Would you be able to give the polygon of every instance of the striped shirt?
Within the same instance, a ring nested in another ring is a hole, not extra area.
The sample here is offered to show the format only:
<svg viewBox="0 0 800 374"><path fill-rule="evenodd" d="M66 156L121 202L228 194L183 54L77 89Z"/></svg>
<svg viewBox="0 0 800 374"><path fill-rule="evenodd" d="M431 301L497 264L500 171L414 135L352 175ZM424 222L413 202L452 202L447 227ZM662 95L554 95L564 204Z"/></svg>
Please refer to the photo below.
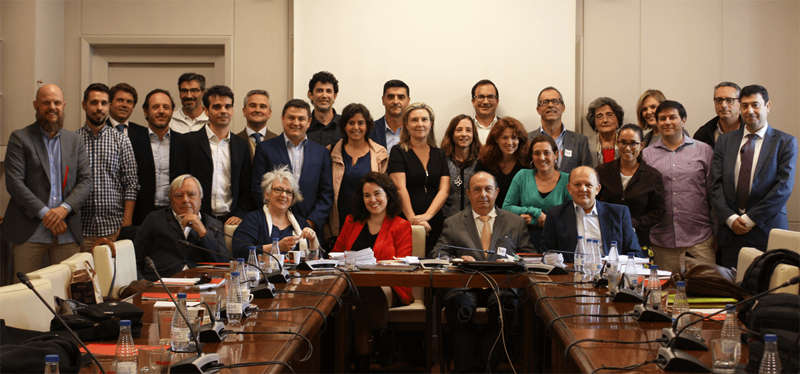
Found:
<svg viewBox="0 0 800 374"><path fill-rule="evenodd" d="M92 191L83 206L81 212L83 236L102 236L114 234L120 229L123 220L124 206L124 201L135 201L140 187L137 174L137 166L129 138L122 133L108 126L103 126L96 137L89 126L85 125L76 132L82 136L85 142L93 179Z"/></svg>

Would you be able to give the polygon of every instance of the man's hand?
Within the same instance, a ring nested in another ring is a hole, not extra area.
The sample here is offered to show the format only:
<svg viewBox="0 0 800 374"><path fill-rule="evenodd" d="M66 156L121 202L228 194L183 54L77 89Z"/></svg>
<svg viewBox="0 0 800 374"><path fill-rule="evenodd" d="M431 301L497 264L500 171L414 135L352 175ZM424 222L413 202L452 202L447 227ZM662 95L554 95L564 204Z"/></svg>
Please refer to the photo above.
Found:
<svg viewBox="0 0 800 374"><path fill-rule="evenodd" d="M198 215L191 213L186 214L182 215L181 226L183 228L187 227L191 227L194 231L198 233L200 238L206 237L207 231Z"/></svg>
<svg viewBox="0 0 800 374"><path fill-rule="evenodd" d="M530 225L530 224L532 220L532 216L528 214L520 214L520 217L524 219L525 219L526 225Z"/></svg>
<svg viewBox="0 0 800 374"><path fill-rule="evenodd" d="M58 223L62 223L65 227L64 220L68 214L68 210L60 206L49 210L44 216L42 220L44 227L53 231L58 225L59 227Z"/></svg>
<svg viewBox="0 0 800 374"><path fill-rule="evenodd" d="M67 226L65 222L63 220L61 221L57 221L54 226L55 227L49 228L55 237L56 236L57 236L65 234L67 230Z"/></svg>
<svg viewBox="0 0 800 374"><path fill-rule="evenodd" d="M232 216L228 218L224 224L227 225L239 225L242 221L243 220L235 216Z"/></svg>
<svg viewBox="0 0 800 374"><path fill-rule="evenodd" d="M749 232L751 229L746 227L746 222L741 216L734 220L731 226L731 229L738 235L743 235Z"/></svg>
<svg viewBox="0 0 800 374"><path fill-rule="evenodd" d="M475 261L474 257L467 255L465 256L461 256L461 259L465 261Z"/></svg>

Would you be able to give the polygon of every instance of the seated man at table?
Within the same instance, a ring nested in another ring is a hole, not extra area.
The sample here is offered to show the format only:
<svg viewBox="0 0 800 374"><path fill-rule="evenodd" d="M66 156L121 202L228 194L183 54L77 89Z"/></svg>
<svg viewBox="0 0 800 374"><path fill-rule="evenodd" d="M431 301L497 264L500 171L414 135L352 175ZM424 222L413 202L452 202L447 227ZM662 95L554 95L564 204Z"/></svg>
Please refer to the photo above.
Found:
<svg viewBox="0 0 800 374"><path fill-rule="evenodd" d="M223 234L206 228L212 227L222 231L222 223L209 215L201 215L200 208L203 195L202 187L196 178L187 173L174 179L169 187L170 206L150 213L139 227L134 241L139 279L158 280L154 272L146 264L145 259L148 255L153 261L161 277L168 277L188 268L196 267L198 262L215 262L228 263L228 258L181 244L180 241L184 240L194 245L205 248L220 254L229 255Z"/></svg>
<svg viewBox="0 0 800 374"><path fill-rule="evenodd" d="M452 344L457 372L485 372L489 362L493 370L505 355L502 342L497 340L503 326L503 337L508 343L517 303L517 290L508 288L499 290L475 288L467 289L462 287L450 289L445 292L443 304L448 323L453 326L449 338ZM531 243L524 219L512 213L495 207L498 190L496 181L490 173L478 172L470 178L467 194L472 207L447 218L444 222L443 232L434 248L427 256L436 258L441 251L468 261L494 261L499 257L495 254L487 254L480 251L494 251L498 247L505 247L508 255L512 256L518 252L533 252L534 248ZM479 335L471 322L472 317L479 306L486 306L490 322ZM472 251L446 247L455 246L476 249ZM501 320L498 298L502 301L503 315Z"/></svg>
<svg viewBox="0 0 800 374"><path fill-rule="evenodd" d="M559 251L574 252L577 244L577 236L600 240L601 249L607 255L612 240L617 242L619 254L625 254L640 257L644 257L633 228L628 206L606 203L595 199L601 188L596 170L589 167L583 166L575 169L570 174L568 189L573 200L551 208L546 213L548 218L545 222L543 230L540 250L544 252L549 251ZM564 253L565 262L573 262L573 255L569 253Z"/></svg>

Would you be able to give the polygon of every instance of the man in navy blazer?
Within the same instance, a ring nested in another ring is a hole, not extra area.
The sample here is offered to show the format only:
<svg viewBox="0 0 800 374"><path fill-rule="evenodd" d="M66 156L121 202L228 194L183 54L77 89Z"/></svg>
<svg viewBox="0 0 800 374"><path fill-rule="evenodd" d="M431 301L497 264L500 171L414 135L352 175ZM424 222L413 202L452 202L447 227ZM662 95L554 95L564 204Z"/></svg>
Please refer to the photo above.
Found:
<svg viewBox="0 0 800 374"><path fill-rule="evenodd" d="M129 120L138 101L138 94L135 88L126 83L119 83L109 89L109 115L106 121L107 126L114 128L123 133L130 138L130 128L133 126L143 127Z"/></svg>
<svg viewBox="0 0 800 374"><path fill-rule="evenodd" d="M588 138L585 136L566 129L562 122L562 116L565 109L565 104L561 94L555 87L546 87L540 93L537 100L537 111L541 118L541 127L528 133L530 141L542 134L548 135L556 141L559 149L559 170L566 173L570 173L574 169L580 166L593 166L593 161L588 142Z"/></svg>
<svg viewBox="0 0 800 374"><path fill-rule="evenodd" d="M601 239L602 250L607 255L612 241L616 241L618 246L619 254L625 254L629 256L644 257L631 222L628 206L606 203L595 199L601 187L596 171L590 167L582 166L573 170L570 174L568 189L572 197L572 201L553 207L548 210L541 241L541 252L552 250L574 252L578 235L588 238ZM564 256L565 262L573 262L573 255L565 252Z"/></svg>
<svg viewBox="0 0 800 374"><path fill-rule="evenodd" d="M786 205L792 191L797 160L798 143L795 137L775 129L767 123L767 118L771 104L767 91L763 86L753 85L742 88L739 98L741 114L745 127L720 135L715 146L712 168L712 199L720 221L717 240L721 257L721 265L728 267L736 266L740 249L746 245L765 251L767 246L769 234L773 228L788 229L788 222ZM749 168L741 166L749 164Z"/></svg>
<svg viewBox="0 0 800 374"><path fill-rule="evenodd" d="M207 192L203 197L200 213L211 215L226 225L238 225L245 214L254 209L249 189L249 184L251 173L251 162L247 141L237 136L233 136L230 130L230 122L233 112L233 93L228 87L219 85L210 88L204 93L203 100L209 123L197 131L182 135L176 175L190 174L196 177L200 182L202 189ZM216 152L212 152L212 146Z"/></svg>
<svg viewBox="0 0 800 374"><path fill-rule="evenodd" d="M283 134L260 143L254 155L251 188L254 201L264 201L264 194L261 188L261 182L264 174L282 165L288 165L298 180L303 200L294 206L293 211L296 215L306 218L309 224L317 233L318 237L322 239L321 229L331 210L333 198L332 175L332 167L329 152L323 147L307 138L306 133L310 124L310 107L308 103L299 99L293 99L286 103L283 109L281 118L284 130Z"/></svg>
<svg viewBox="0 0 800 374"><path fill-rule="evenodd" d="M408 85L400 80L389 80L384 84L383 93L381 99L385 109L385 115L374 121L374 127L370 134L370 139L384 147L389 154L392 147L399 143L400 129L402 126L402 113L404 108L409 105L410 99L410 91Z"/></svg>
<svg viewBox="0 0 800 374"><path fill-rule="evenodd" d="M176 177L179 147L179 143L181 134L171 130L169 126L175 105L169 92L162 89L155 89L147 94L143 106L144 114L148 124L148 128L132 123L127 127L137 165L140 189L133 215L133 226L140 226L149 213L155 210L169 206L169 198L168 193L170 181Z"/></svg>

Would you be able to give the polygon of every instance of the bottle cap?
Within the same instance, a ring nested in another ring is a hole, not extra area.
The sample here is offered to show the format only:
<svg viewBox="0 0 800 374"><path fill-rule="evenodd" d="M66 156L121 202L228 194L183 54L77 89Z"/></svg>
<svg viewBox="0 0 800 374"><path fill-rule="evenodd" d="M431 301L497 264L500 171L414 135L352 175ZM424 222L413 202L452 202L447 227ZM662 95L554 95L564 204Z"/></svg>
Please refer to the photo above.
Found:
<svg viewBox="0 0 800 374"><path fill-rule="evenodd" d="M685 281L677 281L676 284L677 287L685 287L686 283Z"/></svg>
<svg viewBox="0 0 800 374"><path fill-rule="evenodd" d="M131 321L129 320L120 320L119 323L120 326L131 326Z"/></svg>
<svg viewBox="0 0 800 374"><path fill-rule="evenodd" d="M237 262L242 263L244 263L244 259L242 258L237 258Z"/></svg>
<svg viewBox="0 0 800 374"><path fill-rule="evenodd" d="M249 251L253 251L257 250L257 247L255 246L249 246Z"/></svg>
<svg viewBox="0 0 800 374"><path fill-rule="evenodd" d="M579 235L578 238L580 240L584 239L582 238L584 237Z"/></svg>
<svg viewBox="0 0 800 374"><path fill-rule="evenodd" d="M613 245L617 245L618 244L617 241L611 241L610 244Z"/></svg>
<svg viewBox="0 0 800 374"><path fill-rule="evenodd" d="M178 299L185 299L186 297L186 293L178 293L177 295Z"/></svg>
<svg viewBox="0 0 800 374"><path fill-rule="evenodd" d="M239 272L231 272L231 276L234 276L238 277L240 275Z"/></svg>
<svg viewBox="0 0 800 374"><path fill-rule="evenodd" d="M777 335L775 334L765 334L764 337L764 341L767 342L777 342Z"/></svg>
<svg viewBox="0 0 800 374"><path fill-rule="evenodd" d="M650 265L649 269L652 270L658 270L658 266L656 265Z"/></svg>
<svg viewBox="0 0 800 374"><path fill-rule="evenodd" d="M50 363L58 363L60 358L60 356L55 354L51 355L46 355L45 358L45 362Z"/></svg>

